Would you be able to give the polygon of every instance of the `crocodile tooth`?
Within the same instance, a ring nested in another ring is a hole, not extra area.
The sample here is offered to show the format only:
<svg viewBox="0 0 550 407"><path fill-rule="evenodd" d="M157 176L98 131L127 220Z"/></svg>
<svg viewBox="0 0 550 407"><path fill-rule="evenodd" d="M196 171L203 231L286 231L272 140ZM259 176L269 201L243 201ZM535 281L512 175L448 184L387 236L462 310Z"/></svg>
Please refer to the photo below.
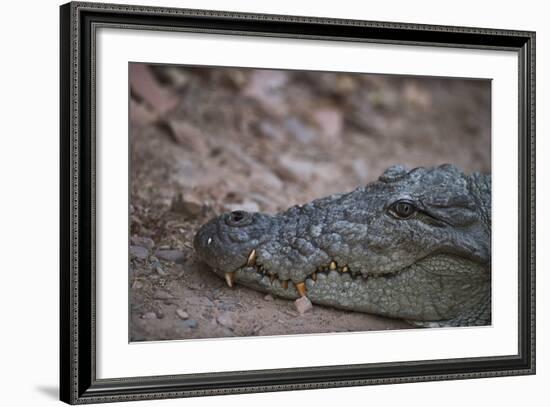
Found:
<svg viewBox="0 0 550 407"><path fill-rule="evenodd" d="M317 272L313 272L311 275L311 279L314 281L318 280L317 279Z"/></svg>
<svg viewBox="0 0 550 407"><path fill-rule="evenodd" d="M300 282L298 283L294 283L297 291L301 297L305 297L306 295L306 289L305 284L304 282Z"/></svg>
<svg viewBox="0 0 550 407"><path fill-rule="evenodd" d="M331 261L329 267L330 270L335 270L337 268L336 263L335 261Z"/></svg>
<svg viewBox="0 0 550 407"><path fill-rule="evenodd" d="M225 274L225 278L226 282L229 287L233 287L234 282L235 278L235 272L226 272Z"/></svg>
<svg viewBox="0 0 550 407"><path fill-rule="evenodd" d="M280 282L282 283L281 284L282 288L287 289L288 287L288 280L284 280Z"/></svg>
<svg viewBox="0 0 550 407"><path fill-rule="evenodd" d="M348 266L343 266L342 271L344 273L348 272L349 270Z"/></svg>
<svg viewBox="0 0 550 407"><path fill-rule="evenodd" d="M254 248L250 253L247 259L247 266L254 266L256 263L256 251Z"/></svg>

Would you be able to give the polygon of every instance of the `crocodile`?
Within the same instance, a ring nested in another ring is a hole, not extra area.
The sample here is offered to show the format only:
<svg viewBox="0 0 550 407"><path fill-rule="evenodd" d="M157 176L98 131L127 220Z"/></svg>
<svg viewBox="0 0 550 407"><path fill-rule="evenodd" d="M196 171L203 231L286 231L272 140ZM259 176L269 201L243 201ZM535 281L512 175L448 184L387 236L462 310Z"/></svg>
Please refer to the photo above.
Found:
<svg viewBox="0 0 550 407"><path fill-rule="evenodd" d="M491 176L476 172L468 175L453 165L445 164L435 167L410 169L400 165L389 166L376 181L347 193L330 195L303 205L296 205L281 213L271 214L238 210L222 214L201 226L194 237L194 248L200 259L232 287L236 283L286 299L297 299L306 295L312 303L401 319L420 327L479 326L491 324Z"/></svg>

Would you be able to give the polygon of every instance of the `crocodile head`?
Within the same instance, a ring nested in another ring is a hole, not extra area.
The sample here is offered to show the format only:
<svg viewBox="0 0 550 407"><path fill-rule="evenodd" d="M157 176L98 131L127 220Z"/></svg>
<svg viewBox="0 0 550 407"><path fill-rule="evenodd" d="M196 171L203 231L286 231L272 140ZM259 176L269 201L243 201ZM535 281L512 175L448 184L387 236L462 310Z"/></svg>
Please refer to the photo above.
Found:
<svg viewBox="0 0 550 407"><path fill-rule="evenodd" d="M435 326L484 325L490 322L490 265L491 261L490 232L490 176L477 174L467 175L450 164L437 167L409 169L398 165L388 168L377 181L346 194L332 195L275 215L237 211L221 215L201 227L195 236L194 245L199 257L231 285L238 283L285 298L294 298L307 295L312 302L347 309L406 319L421 325Z"/></svg>

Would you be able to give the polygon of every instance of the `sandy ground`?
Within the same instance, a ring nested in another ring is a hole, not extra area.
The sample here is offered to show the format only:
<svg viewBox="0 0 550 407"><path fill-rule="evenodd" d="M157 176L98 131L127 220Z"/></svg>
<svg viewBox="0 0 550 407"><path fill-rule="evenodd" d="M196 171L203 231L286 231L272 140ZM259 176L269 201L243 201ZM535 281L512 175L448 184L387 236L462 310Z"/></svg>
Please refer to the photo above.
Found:
<svg viewBox="0 0 550 407"><path fill-rule="evenodd" d="M317 306L301 316L292 302L275 298L238 285L231 289L195 257L192 246L193 234L202 223L223 212L238 209L273 213L332 193L349 191L376 179L387 166L400 163L411 167L452 163L467 171L490 172L490 81L473 80L222 68L192 68L135 64L130 68L131 176L129 291L130 295L130 339L134 341L377 330L412 328L402 321Z"/></svg>

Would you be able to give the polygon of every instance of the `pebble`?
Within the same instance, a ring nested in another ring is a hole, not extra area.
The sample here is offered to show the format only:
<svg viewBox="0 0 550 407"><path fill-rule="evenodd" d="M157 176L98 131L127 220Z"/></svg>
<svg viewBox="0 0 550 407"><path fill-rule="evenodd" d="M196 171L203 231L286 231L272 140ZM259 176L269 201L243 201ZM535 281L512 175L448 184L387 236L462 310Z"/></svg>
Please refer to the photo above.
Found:
<svg viewBox="0 0 550 407"><path fill-rule="evenodd" d="M312 304L308 297L304 296L294 301L295 305L295 306L298 312L302 315L309 311L313 308Z"/></svg>
<svg viewBox="0 0 550 407"><path fill-rule="evenodd" d="M264 300L267 301L273 301L274 299L274 297L270 294L266 294L268 295L264 296Z"/></svg>
<svg viewBox="0 0 550 407"><path fill-rule="evenodd" d="M155 243L151 238L147 237L133 236L131 239L131 243L134 245L144 247L148 249L148 250L152 250L155 245Z"/></svg>
<svg viewBox="0 0 550 407"><path fill-rule="evenodd" d="M313 112L313 117L319 126L325 136L327 136L327 141L337 142L343 127L343 118L341 113L339 110L327 108L323 108Z"/></svg>
<svg viewBox="0 0 550 407"><path fill-rule="evenodd" d="M169 274L168 272L163 269L159 261L157 260L152 262L151 261L151 266L152 270L159 274L161 276L165 276Z"/></svg>
<svg viewBox="0 0 550 407"><path fill-rule="evenodd" d="M433 104L431 94L411 83L406 83L404 93L404 98L406 102L407 102L419 110L426 111L431 108Z"/></svg>
<svg viewBox="0 0 550 407"><path fill-rule="evenodd" d="M352 161L352 165L353 171L359 180L360 180L365 183L369 176L369 170L367 165L365 161L361 159L356 159Z"/></svg>
<svg viewBox="0 0 550 407"><path fill-rule="evenodd" d="M177 195L172 201L171 206L171 210L174 212L180 213L189 217L194 218L201 214L203 210L203 206L201 201L197 198L193 197L184 197L181 195Z"/></svg>
<svg viewBox="0 0 550 407"><path fill-rule="evenodd" d="M198 322L196 320L192 319L188 319L183 322L183 325L189 328L196 328L198 326Z"/></svg>
<svg viewBox="0 0 550 407"><path fill-rule="evenodd" d="M173 249L159 249L155 251L155 256L163 260L182 264L185 260L185 255L181 250Z"/></svg>
<svg viewBox="0 0 550 407"><path fill-rule="evenodd" d="M200 128L195 126L188 122L174 119L169 119L164 122L166 125L166 129L177 143L185 147L188 151L192 151L196 153L200 156L205 156L208 152L208 146L205 140L205 136ZM194 216L199 214L202 210L202 203L186 199L181 206L172 206L173 210L187 216Z"/></svg>
<svg viewBox="0 0 550 407"><path fill-rule="evenodd" d="M232 318L231 317L229 313L224 313L217 317L217 319L218 323L223 326L227 327L231 327L233 324Z"/></svg>
<svg viewBox="0 0 550 407"><path fill-rule="evenodd" d="M129 64L131 74L129 75L132 91L148 104L150 106L154 106L156 111L162 116L171 111L179 104L180 100L178 95L161 86L157 81L150 66L143 64Z"/></svg>
<svg viewBox="0 0 550 407"><path fill-rule="evenodd" d="M315 130L311 127L305 124L301 119L295 117L291 117L285 121L285 125L290 134L295 137L297 141L305 144L310 143L315 139L316 135Z"/></svg>
<svg viewBox="0 0 550 407"><path fill-rule="evenodd" d="M177 67L171 67L163 71L169 80L175 87L179 89L183 88L187 85L190 80L190 76L183 70L182 70Z"/></svg>
<svg viewBox="0 0 550 407"><path fill-rule="evenodd" d="M278 140L282 140L285 136L284 130L281 127L267 121L261 121L263 122L255 123L254 129L258 135L271 139Z"/></svg>
<svg viewBox="0 0 550 407"><path fill-rule="evenodd" d="M174 296L168 292L163 290L158 289L158 290L155 291L153 295L154 299L161 300L169 300L174 299Z"/></svg>
<svg viewBox="0 0 550 407"><path fill-rule="evenodd" d="M129 114L131 123L136 124L140 126L145 126L155 122L157 115L154 111L150 109L142 103L138 103L131 99L130 104Z"/></svg>
<svg viewBox="0 0 550 407"><path fill-rule="evenodd" d="M131 245L129 249L130 253L130 255L141 260L145 260L149 255L149 250L145 247L133 245Z"/></svg>
<svg viewBox="0 0 550 407"><path fill-rule="evenodd" d="M140 317L145 320L150 320L157 319L157 314L156 316L155 312L150 311L150 312L145 313Z"/></svg>
<svg viewBox="0 0 550 407"><path fill-rule="evenodd" d="M134 280L133 285L132 283L132 288L135 289L139 290L140 289L144 287L142 286L144 286L142 282L138 280Z"/></svg>
<svg viewBox="0 0 550 407"><path fill-rule="evenodd" d="M311 178L315 172L317 163L307 160L299 158L289 154L281 155L278 159L277 173L283 180L290 181L298 181Z"/></svg>
<svg viewBox="0 0 550 407"><path fill-rule="evenodd" d="M185 320L189 318L189 314L180 308L179 307L176 311L175 310L176 314L180 319Z"/></svg>

